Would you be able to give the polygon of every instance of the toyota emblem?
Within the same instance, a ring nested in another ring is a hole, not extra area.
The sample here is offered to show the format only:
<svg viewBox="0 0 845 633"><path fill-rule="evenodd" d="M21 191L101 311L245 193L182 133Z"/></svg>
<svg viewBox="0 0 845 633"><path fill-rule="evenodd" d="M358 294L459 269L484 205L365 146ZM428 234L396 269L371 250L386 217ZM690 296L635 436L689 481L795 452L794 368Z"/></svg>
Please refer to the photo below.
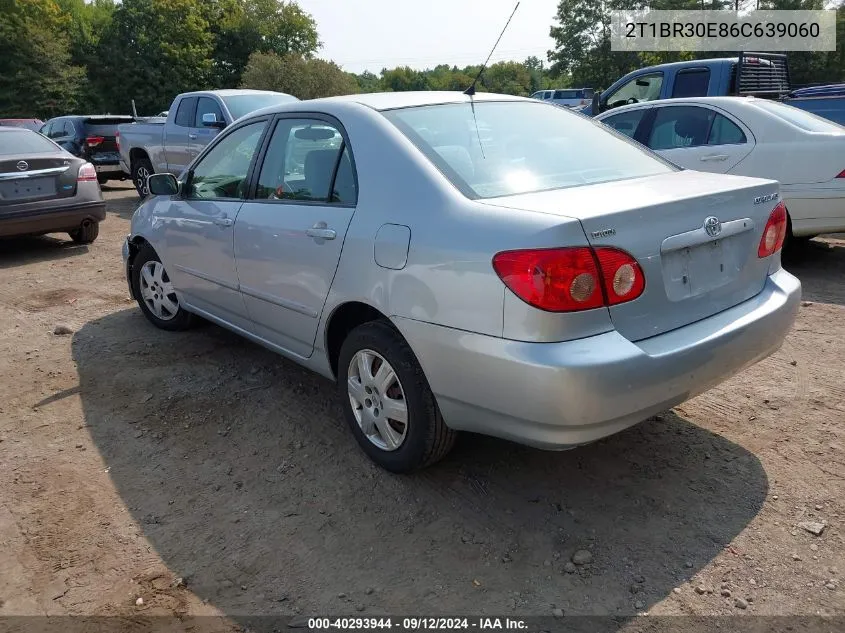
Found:
<svg viewBox="0 0 845 633"><path fill-rule="evenodd" d="M710 216L705 219L704 224L704 228L707 234L712 237L716 237L721 233L722 229L722 225L720 220L714 216Z"/></svg>
<svg viewBox="0 0 845 633"><path fill-rule="evenodd" d="M29 169L29 165L26 161L22 160L16 164L16 168L20 171L25 171Z"/></svg>

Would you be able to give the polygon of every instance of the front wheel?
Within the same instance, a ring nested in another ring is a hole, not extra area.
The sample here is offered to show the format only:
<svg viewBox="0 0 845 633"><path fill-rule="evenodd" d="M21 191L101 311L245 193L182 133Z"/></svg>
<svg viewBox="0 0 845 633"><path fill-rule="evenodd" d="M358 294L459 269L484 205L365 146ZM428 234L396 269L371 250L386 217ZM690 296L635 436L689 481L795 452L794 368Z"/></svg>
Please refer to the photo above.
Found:
<svg viewBox="0 0 845 633"><path fill-rule="evenodd" d="M154 249L148 245L143 245L132 265L131 278L133 293L142 311L149 321L161 329L173 331L189 329L195 322L196 317L181 306L168 273Z"/></svg>
<svg viewBox="0 0 845 633"><path fill-rule="evenodd" d="M148 178L154 171L149 159L142 157L132 161L132 179L140 198L143 199L149 195Z"/></svg>
<svg viewBox="0 0 845 633"><path fill-rule="evenodd" d="M408 473L428 466L443 458L453 447L457 433L445 424L427 380L409 345L388 323L377 321L358 326L348 335L341 348L338 369L338 382L339 394L346 419L358 443L371 459L386 470L397 473Z"/></svg>

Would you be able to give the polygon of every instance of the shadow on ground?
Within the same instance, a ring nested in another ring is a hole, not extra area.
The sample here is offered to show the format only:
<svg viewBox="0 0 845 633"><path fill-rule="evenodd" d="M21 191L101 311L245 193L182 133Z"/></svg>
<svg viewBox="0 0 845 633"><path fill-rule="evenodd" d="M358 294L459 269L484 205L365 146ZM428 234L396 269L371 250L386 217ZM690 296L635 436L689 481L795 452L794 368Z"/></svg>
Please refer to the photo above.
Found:
<svg viewBox="0 0 845 633"><path fill-rule="evenodd" d="M671 413L594 445L563 453L543 452L492 439L467 435L447 460L417 476L392 476L368 462L343 424L332 384L214 325L178 335L156 330L133 308L88 323L74 335L73 356L78 366L82 403L89 430L122 499L163 561L198 595L231 616L302 613L549 614L554 605L570 614L629 614L654 604L710 561L755 517L763 503L769 483L754 454ZM564 567L574 551L590 549L593 561L570 574Z"/></svg>
<svg viewBox="0 0 845 633"><path fill-rule="evenodd" d="M845 246L841 243L814 239L802 242L796 242L793 248L783 254L783 267L799 278L802 283L802 295L804 300L825 303L845 304L845 277L842 273L845 269Z"/></svg>
<svg viewBox="0 0 845 633"><path fill-rule="evenodd" d="M74 243L67 234L57 234L50 236L29 236L13 238L0 238L0 270L44 261L56 260L81 255L89 253L89 246Z"/></svg>

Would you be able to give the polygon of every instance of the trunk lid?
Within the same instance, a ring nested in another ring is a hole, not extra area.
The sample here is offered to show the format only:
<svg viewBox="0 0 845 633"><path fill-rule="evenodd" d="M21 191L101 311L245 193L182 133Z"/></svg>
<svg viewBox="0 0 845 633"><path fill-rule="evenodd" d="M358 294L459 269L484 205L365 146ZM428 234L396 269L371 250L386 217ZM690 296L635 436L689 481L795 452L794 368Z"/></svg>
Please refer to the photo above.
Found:
<svg viewBox="0 0 845 633"><path fill-rule="evenodd" d="M616 330L631 341L648 338L708 317L749 299L761 291L769 273L769 259L758 259L757 249L769 215L779 200L766 198L778 192L778 183L774 181L688 171L681 171L656 176L487 200L486 203L571 217L579 220L591 245L616 247L625 250L637 259L645 276L645 290L638 299L610 307L609 312ZM708 233L704 221L715 217L720 225Z"/></svg>
<svg viewBox="0 0 845 633"><path fill-rule="evenodd" d="M71 156L35 154L31 155L0 156L0 207L55 198L63 198L72 197L76 192L76 183L78 168L83 162Z"/></svg>
<svg viewBox="0 0 845 633"><path fill-rule="evenodd" d="M95 164L116 164L120 161L119 147L116 139L119 125L134 122L132 117L99 117L86 119L85 124L86 144L89 161ZM88 141L96 141L92 143Z"/></svg>

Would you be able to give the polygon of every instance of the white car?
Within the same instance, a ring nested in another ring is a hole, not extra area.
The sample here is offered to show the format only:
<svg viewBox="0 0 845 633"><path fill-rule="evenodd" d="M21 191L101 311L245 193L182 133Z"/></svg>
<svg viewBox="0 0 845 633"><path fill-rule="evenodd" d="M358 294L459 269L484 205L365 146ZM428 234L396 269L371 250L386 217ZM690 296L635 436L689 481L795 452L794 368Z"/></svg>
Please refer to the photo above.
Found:
<svg viewBox="0 0 845 633"><path fill-rule="evenodd" d="M598 115L596 119L647 146L663 157L684 168L699 171L778 179L790 219L791 236L808 238L819 234L845 231L845 127L797 108L773 101L748 97L702 97L674 99L619 107Z"/></svg>

